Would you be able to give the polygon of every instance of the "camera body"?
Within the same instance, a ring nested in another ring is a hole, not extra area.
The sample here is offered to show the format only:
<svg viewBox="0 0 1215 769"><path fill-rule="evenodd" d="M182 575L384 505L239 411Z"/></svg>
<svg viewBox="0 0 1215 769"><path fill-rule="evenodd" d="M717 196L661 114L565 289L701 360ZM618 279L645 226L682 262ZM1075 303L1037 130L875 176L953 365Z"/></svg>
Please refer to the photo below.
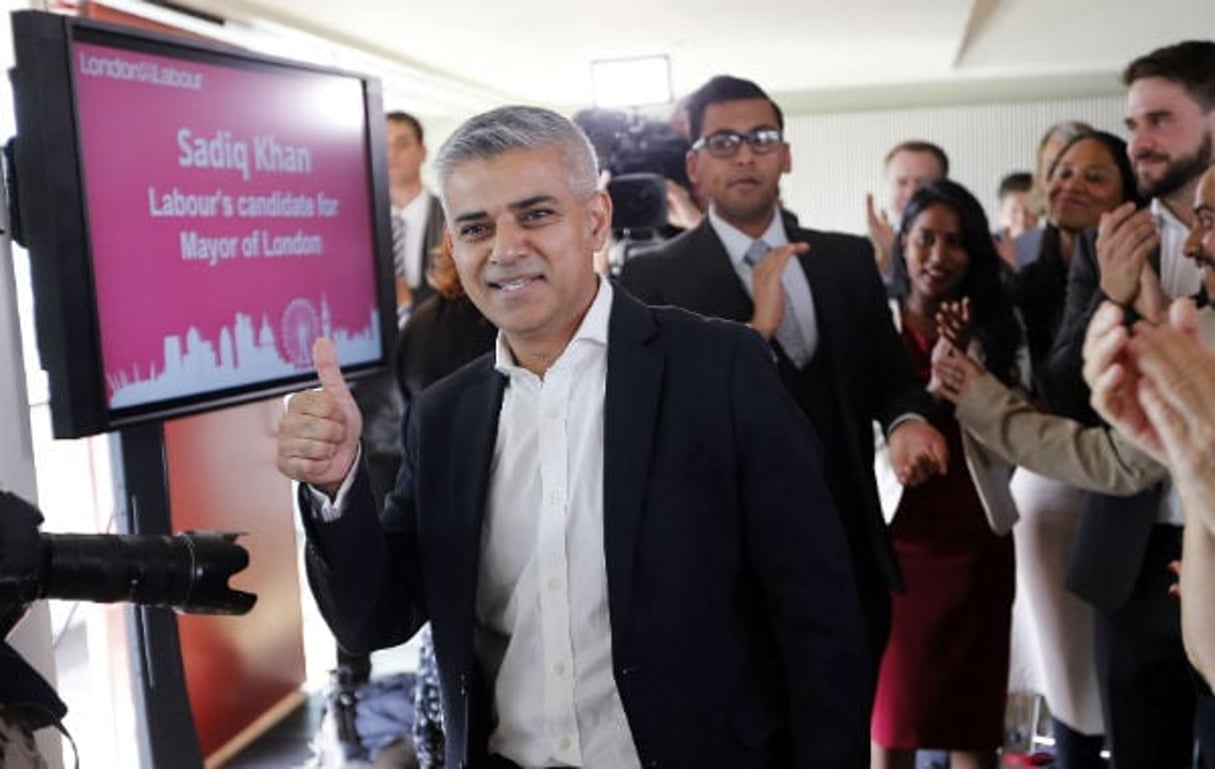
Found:
<svg viewBox="0 0 1215 769"><path fill-rule="evenodd" d="M245 614L254 606L256 595L228 588L227 580L249 564L248 552L236 542L237 534L217 532L190 532L174 535L45 534L38 531L44 517L34 505L9 492L0 489L0 767L43 766L32 733L47 726L61 726L68 709L41 675L4 640L34 600L48 598L163 606L185 613Z"/></svg>
<svg viewBox="0 0 1215 769"><path fill-rule="evenodd" d="M592 109L579 112L573 119L587 134L596 150L601 168L611 173L608 191L613 203L613 233L618 237L654 237L668 227L665 184L668 179L689 189L685 158L690 146L689 142L669 124L639 115L613 110Z"/></svg>

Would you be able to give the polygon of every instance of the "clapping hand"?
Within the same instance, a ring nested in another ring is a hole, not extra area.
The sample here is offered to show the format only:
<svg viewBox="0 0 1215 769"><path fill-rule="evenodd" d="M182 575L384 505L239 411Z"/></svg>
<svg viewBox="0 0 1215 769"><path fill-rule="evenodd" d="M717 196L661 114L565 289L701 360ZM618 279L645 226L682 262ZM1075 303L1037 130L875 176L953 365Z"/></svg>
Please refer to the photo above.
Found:
<svg viewBox="0 0 1215 769"><path fill-rule="evenodd" d="M930 394L957 404L963 399L970 385L983 371L982 367L968 355L958 350L942 336L934 347L932 355L932 376L928 388Z"/></svg>
<svg viewBox="0 0 1215 769"><path fill-rule="evenodd" d="M1105 302L1094 315L1087 330L1083 350L1084 365L1083 376L1091 391L1090 403L1103 418L1136 444L1163 464L1167 461L1157 436L1139 402L1138 390L1141 377L1137 365L1129 352L1131 333L1124 323L1124 309L1111 302Z"/></svg>
<svg viewBox="0 0 1215 769"><path fill-rule="evenodd" d="M793 243L772 248L751 270L754 311L749 325L756 330L767 340L771 339L782 322L785 310L785 295L781 280L782 275L789 260L800 254L808 253L810 246L805 243Z"/></svg>
<svg viewBox="0 0 1215 769"><path fill-rule="evenodd" d="M1152 214L1148 209L1136 210L1135 205L1129 202L1101 215L1099 223L1096 244L1097 256L1100 269L1100 287L1105 296L1119 304L1131 305L1138 296L1142 269L1149 255L1159 244L1160 240Z"/></svg>
<svg viewBox="0 0 1215 769"><path fill-rule="evenodd" d="M1198 516L1215 534L1215 352L1198 338L1196 332L1196 311L1191 301L1183 299L1173 303L1170 309L1170 323L1152 327L1138 327L1128 347L1140 372L1138 400L1145 418L1145 426L1142 431L1164 455L1188 516Z"/></svg>
<svg viewBox="0 0 1215 769"><path fill-rule="evenodd" d="M866 198L866 208L869 237L873 246L879 272L884 273L889 269L890 254L893 247L895 236L894 228L885 210L880 210L876 207L872 193L867 193Z"/></svg>
<svg viewBox="0 0 1215 769"><path fill-rule="evenodd" d="M972 334L970 298L964 297L960 300L943 302L935 316L939 336L947 340L953 348L963 353L968 351Z"/></svg>

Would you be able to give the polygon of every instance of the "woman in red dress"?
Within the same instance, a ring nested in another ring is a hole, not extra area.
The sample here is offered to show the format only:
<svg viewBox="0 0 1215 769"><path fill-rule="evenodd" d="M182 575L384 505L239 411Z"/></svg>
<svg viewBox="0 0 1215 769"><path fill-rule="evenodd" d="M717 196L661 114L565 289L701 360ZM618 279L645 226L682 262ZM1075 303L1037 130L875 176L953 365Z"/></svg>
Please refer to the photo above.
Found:
<svg viewBox="0 0 1215 769"><path fill-rule="evenodd" d="M1014 580L1013 545L1006 532L1011 519L1002 521L983 505L968 467L960 430L949 402L937 401L929 420L949 441L950 463L947 474L904 492L890 529L906 585L906 594L893 596L893 631L882 662L872 725L873 769L912 769L917 749L949 750L952 769L994 769L1003 735ZM938 313L944 304L963 301L969 306L971 346L1005 384L1016 384L1022 333L1001 280L1000 261L982 207L966 189L948 180L922 187L909 202L895 247L895 288L904 343L923 382L929 382L931 351L938 337Z"/></svg>

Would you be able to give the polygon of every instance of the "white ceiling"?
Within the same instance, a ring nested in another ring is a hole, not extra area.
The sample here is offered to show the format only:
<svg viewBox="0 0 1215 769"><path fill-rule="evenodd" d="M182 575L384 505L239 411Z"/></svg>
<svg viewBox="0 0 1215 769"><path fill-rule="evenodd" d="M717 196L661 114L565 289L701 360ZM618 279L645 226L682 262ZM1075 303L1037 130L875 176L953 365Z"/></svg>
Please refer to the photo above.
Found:
<svg viewBox="0 0 1215 769"><path fill-rule="evenodd" d="M795 111L1118 93L1118 71L1131 59L1155 47L1188 38L1215 37L1215 0L750 0L613 0L596 3L550 0L175 0L174 5L191 8L225 20L229 29L271 30L300 47L282 49L297 58L313 57L307 46L332 44L373 54L362 68L385 79L386 107L408 109L428 117L456 117L498 103L522 101L572 109L591 104L589 63L597 59L654 54L670 55L675 95L687 93L712 75L724 72L753 78Z"/></svg>

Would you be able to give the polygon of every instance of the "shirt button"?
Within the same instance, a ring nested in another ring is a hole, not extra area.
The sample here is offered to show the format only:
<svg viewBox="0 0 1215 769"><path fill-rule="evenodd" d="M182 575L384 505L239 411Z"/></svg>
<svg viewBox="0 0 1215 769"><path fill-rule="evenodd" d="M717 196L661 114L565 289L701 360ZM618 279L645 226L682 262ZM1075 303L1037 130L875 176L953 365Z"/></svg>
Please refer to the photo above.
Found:
<svg viewBox="0 0 1215 769"><path fill-rule="evenodd" d="M553 577L548 582L548 586L550 590L555 591L560 590L562 582L559 578Z"/></svg>
<svg viewBox="0 0 1215 769"><path fill-rule="evenodd" d="M549 500L550 504L559 504L562 498L562 494L560 489L556 489L549 493Z"/></svg>
<svg viewBox="0 0 1215 769"><path fill-rule="evenodd" d="M560 414L558 410L554 408L555 409L549 409L545 414L546 418L550 420L555 420L559 418Z"/></svg>
<svg viewBox="0 0 1215 769"><path fill-rule="evenodd" d="M558 744L560 750L565 751L570 748L572 743L570 738L568 736L562 737Z"/></svg>
<svg viewBox="0 0 1215 769"><path fill-rule="evenodd" d="M565 665L563 661L559 661L554 664L554 671L557 676L563 676L565 669Z"/></svg>

